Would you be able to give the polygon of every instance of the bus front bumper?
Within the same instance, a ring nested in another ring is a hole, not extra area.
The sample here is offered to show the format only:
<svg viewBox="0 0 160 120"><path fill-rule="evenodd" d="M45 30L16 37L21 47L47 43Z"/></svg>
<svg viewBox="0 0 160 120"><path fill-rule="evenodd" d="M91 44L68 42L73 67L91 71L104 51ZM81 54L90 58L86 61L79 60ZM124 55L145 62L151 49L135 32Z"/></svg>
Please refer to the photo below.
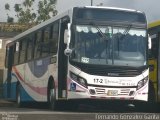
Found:
<svg viewBox="0 0 160 120"><path fill-rule="evenodd" d="M98 87L88 86L88 89L84 90L80 91L82 90L76 90L72 91L70 89L68 92L68 97L66 98L71 99L98 99L115 100L125 100L142 101L148 101L148 86L146 83L146 85L142 87L142 88L138 90L135 88L112 88L102 87Z"/></svg>

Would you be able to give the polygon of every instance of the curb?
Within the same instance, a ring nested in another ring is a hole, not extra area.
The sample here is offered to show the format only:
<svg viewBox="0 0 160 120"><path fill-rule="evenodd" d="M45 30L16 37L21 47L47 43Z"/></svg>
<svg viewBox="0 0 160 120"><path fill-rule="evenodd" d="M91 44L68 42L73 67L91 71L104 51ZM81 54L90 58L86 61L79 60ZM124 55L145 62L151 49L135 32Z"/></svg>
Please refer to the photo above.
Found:
<svg viewBox="0 0 160 120"><path fill-rule="evenodd" d="M15 102L8 101L6 100L0 99L0 107L11 107L16 105Z"/></svg>

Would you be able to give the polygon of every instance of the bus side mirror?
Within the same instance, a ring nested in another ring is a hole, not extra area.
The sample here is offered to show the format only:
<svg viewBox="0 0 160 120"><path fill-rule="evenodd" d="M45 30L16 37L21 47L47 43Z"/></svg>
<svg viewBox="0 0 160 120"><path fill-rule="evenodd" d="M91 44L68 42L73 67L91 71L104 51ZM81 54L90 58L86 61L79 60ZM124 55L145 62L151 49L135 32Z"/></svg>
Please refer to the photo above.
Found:
<svg viewBox="0 0 160 120"><path fill-rule="evenodd" d="M148 34L148 48L151 49L152 47L152 41L150 36Z"/></svg>
<svg viewBox="0 0 160 120"><path fill-rule="evenodd" d="M67 44L68 42L68 30L66 29L64 33L64 43Z"/></svg>
<svg viewBox="0 0 160 120"><path fill-rule="evenodd" d="M68 48L66 48L64 52L64 53L66 56L70 56L72 52L72 50Z"/></svg>

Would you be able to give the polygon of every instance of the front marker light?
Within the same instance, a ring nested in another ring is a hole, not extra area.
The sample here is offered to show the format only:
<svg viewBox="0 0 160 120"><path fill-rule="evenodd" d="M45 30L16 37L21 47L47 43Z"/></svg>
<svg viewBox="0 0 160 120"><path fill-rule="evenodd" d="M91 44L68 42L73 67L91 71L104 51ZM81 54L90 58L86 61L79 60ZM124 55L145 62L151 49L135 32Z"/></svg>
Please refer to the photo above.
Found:
<svg viewBox="0 0 160 120"><path fill-rule="evenodd" d="M79 83L84 86L88 86L86 84L86 80L80 77L79 78Z"/></svg>
<svg viewBox="0 0 160 120"><path fill-rule="evenodd" d="M143 79L144 84L146 84L149 79L148 76Z"/></svg>
<svg viewBox="0 0 160 120"><path fill-rule="evenodd" d="M73 80L77 82L81 85L87 88L87 81L83 78L77 75L72 72L70 72L70 76L72 79Z"/></svg>
<svg viewBox="0 0 160 120"><path fill-rule="evenodd" d="M138 82L137 86L137 90L138 90L144 86L143 81L144 80L142 80Z"/></svg>
<svg viewBox="0 0 160 120"><path fill-rule="evenodd" d="M78 76L73 73L70 73L70 76L73 80L78 81Z"/></svg>
<svg viewBox="0 0 160 120"><path fill-rule="evenodd" d="M144 86L147 82L148 80L148 76L146 77L140 81L138 82L137 86L137 90L138 90Z"/></svg>

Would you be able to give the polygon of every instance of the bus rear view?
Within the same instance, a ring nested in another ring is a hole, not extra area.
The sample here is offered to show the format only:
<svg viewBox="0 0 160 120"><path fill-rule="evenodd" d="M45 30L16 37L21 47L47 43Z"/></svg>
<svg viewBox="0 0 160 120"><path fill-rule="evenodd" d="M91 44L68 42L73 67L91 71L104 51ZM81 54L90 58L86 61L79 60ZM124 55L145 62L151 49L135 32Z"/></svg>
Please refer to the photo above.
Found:
<svg viewBox="0 0 160 120"><path fill-rule="evenodd" d="M69 54L68 71L68 80L67 84L68 92L68 99L99 99L103 98L104 99L133 100L148 101L148 86L149 80L148 76L149 72L147 59L148 49L148 45L147 24L145 15L141 12L133 10L114 8L85 7L83 8L73 8L73 17L71 25L69 29L71 34L68 42L67 42Z"/></svg>

